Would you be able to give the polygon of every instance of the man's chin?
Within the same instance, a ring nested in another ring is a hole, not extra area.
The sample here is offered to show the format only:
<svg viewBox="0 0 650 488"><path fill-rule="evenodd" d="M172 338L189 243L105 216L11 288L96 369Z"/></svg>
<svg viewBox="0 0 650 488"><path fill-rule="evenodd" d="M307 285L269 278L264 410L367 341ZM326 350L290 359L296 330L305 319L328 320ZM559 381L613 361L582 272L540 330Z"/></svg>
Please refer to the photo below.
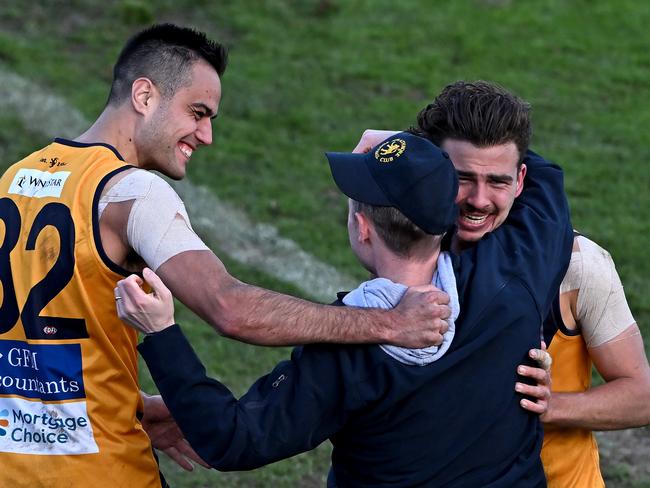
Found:
<svg viewBox="0 0 650 488"><path fill-rule="evenodd" d="M165 176L173 180L178 181L184 179L186 175L185 169L173 168L154 168Z"/></svg>
<svg viewBox="0 0 650 488"><path fill-rule="evenodd" d="M166 168L165 175L170 178L177 181L185 178L186 174L188 161L184 160L178 161L178 160L173 164Z"/></svg>
<svg viewBox="0 0 650 488"><path fill-rule="evenodd" d="M487 232L487 230L469 229L463 228L459 226L457 229L456 238L463 247L467 247L472 245L480 240Z"/></svg>

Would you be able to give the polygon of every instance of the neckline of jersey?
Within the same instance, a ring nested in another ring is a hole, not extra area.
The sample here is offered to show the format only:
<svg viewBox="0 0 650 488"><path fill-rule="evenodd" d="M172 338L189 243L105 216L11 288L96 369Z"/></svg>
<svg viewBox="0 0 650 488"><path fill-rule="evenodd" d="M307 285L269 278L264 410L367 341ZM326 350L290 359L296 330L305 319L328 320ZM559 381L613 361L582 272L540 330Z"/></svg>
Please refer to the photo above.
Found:
<svg viewBox="0 0 650 488"><path fill-rule="evenodd" d="M124 161L124 159L121 155L116 148L109 144L101 142L91 143L86 143L70 140L63 138L55 138L53 142L73 147L84 148L90 147L101 146L106 148L112 151L119 160Z"/></svg>

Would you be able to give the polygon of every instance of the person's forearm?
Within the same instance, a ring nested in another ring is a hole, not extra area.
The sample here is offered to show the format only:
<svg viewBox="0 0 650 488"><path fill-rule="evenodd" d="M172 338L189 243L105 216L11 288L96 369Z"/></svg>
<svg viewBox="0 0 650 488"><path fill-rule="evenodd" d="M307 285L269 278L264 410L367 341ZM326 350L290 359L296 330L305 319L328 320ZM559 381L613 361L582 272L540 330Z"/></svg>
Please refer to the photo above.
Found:
<svg viewBox="0 0 650 488"><path fill-rule="evenodd" d="M345 343L377 343L390 342L394 339L391 333L395 326L390 311L358 309L315 304L307 301L241 283L234 289L229 290L229 295L222 295L221 308L215 311L210 322L214 324L220 321L224 325L222 332L230 337L246 342L263 345L293 345L322 342Z"/></svg>
<svg viewBox="0 0 650 488"><path fill-rule="evenodd" d="M214 468L226 470L237 469L250 469L265 464L265 459L257 459L256 450L249 448L261 440L253 437L249 446L246 423L237 421L239 411L237 401L227 387L206 376L204 368L177 325L163 331L146 337L138 348L170 410L191 446ZM169 361L169 357L174 357L174 361Z"/></svg>
<svg viewBox="0 0 650 488"><path fill-rule="evenodd" d="M163 331L147 336L138 349L173 416L191 445L202 458L214 468L224 471L253 469L314 448L341 427L345 417L342 405L346 397L340 393L348 390L336 371L336 357L326 348L307 354L295 350L291 360L281 362L270 374L258 379L238 401L226 386L207 376L203 365L182 333L179 326L175 325Z"/></svg>
<svg viewBox="0 0 650 488"><path fill-rule="evenodd" d="M315 304L310 302L246 284L229 275L217 257L213 253L188 252L171 259L159 268L158 273L173 295L215 328L221 334L251 343L263 345L290 345L323 342L346 343L389 343L407 347L423 347L442 343L442 335L448 327L444 320L451 313L447 305L449 299L447 295L429 285L409 288L398 306L392 310L364 310ZM160 330L170 323L155 323L156 327L148 327L144 332Z"/></svg>
<svg viewBox="0 0 650 488"><path fill-rule="evenodd" d="M575 427L593 430L612 430L638 427L650 423L650 382L631 378L620 378L590 389L585 392L573 393L563 393L553 392L548 411L542 420L545 424L562 427Z"/></svg>

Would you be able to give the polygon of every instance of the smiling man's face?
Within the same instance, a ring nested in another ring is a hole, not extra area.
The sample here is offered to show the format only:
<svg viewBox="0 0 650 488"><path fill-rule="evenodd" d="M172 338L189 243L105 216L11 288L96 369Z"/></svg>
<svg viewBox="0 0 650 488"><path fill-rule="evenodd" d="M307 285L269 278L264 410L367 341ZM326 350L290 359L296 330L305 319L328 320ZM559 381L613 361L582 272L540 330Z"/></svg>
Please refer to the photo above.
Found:
<svg viewBox="0 0 650 488"><path fill-rule="evenodd" d="M523 164L518 169L519 154L516 144L512 142L488 147L478 147L467 141L455 139L446 139L441 146L449 155L458 173L459 181L459 189L456 201L460 210L457 222L457 239L461 249L479 240L487 233L493 231L504 222L516 198L523 189L523 182L527 167Z"/></svg>
<svg viewBox="0 0 650 488"><path fill-rule="evenodd" d="M192 64L192 72L188 83L179 88L169 100L158 96L156 108L152 107L142 125L136 141L139 162L139 166L145 169L154 169L177 181L185 176L187 167L194 151L202 145L210 145L212 141L212 119L217 113L221 96L221 85L219 77L214 68L202 59Z"/></svg>

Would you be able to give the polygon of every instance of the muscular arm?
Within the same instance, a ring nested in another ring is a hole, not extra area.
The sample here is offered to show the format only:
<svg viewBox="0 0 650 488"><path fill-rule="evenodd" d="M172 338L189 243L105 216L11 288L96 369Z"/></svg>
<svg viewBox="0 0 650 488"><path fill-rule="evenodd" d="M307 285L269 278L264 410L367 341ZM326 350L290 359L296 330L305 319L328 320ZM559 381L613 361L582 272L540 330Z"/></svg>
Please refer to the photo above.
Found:
<svg viewBox="0 0 650 488"><path fill-rule="evenodd" d="M116 263L124 268L132 249L157 271L165 283L179 299L221 333L246 342L267 345L288 345L318 342L385 342L410 347L421 347L442 342L442 335L447 329L445 318L449 316L448 297L430 286L410 290L397 308L390 311L366 310L348 310L320 305L245 284L231 276L217 257L200 240L192 231L181 200L169 185L158 177L139 170L133 170L129 175L133 182L126 195L113 195L100 220L102 243L107 255Z"/></svg>
<svg viewBox="0 0 650 488"><path fill-rule="evenodd" d="M570 266L562 283L560 302L562 309L562 320L569 329L579 327L592 361L606 383L583 392L553 392L547 414L542 418L545 423L559 426L578 427L593 430L608 430L635 427L650 423L650 368L645 354L643 340L627 303L622 284L609 253L585 237L579 236L576 240Z"/></svg>
<svg viewBox="0 0 650 488"><path fill-rule="evenodd" d="M409 345L440 342L439 326L446 330L446 324L439 318L435 320L434 315L448 316L446 308L435 304L449 301L441 292L428 293L433 287L421 287L410 289L411 294L403 299L400 307L390 311L351 309L321 305L246 284L229 275L220 260L211 251L188 251L167 260L157 271L163 281L177 298L223 334L246 342L267 345L286 345L322 342L355 343L385 342ZM411 308L405 311L403 306L411 304Z"/></svg>
<svg viewBox="0 0 650 488"><path fill-rule="evenodd" d="M599 346L588 350L595 366L607 383L594 387L584 392L569 393L553 392L548 411L542 420L547 424L565 427L577 427L593 430L612 430L643 426L650 423L650 370L644 349L642 337L636 323L618 336Z"/></svg>

